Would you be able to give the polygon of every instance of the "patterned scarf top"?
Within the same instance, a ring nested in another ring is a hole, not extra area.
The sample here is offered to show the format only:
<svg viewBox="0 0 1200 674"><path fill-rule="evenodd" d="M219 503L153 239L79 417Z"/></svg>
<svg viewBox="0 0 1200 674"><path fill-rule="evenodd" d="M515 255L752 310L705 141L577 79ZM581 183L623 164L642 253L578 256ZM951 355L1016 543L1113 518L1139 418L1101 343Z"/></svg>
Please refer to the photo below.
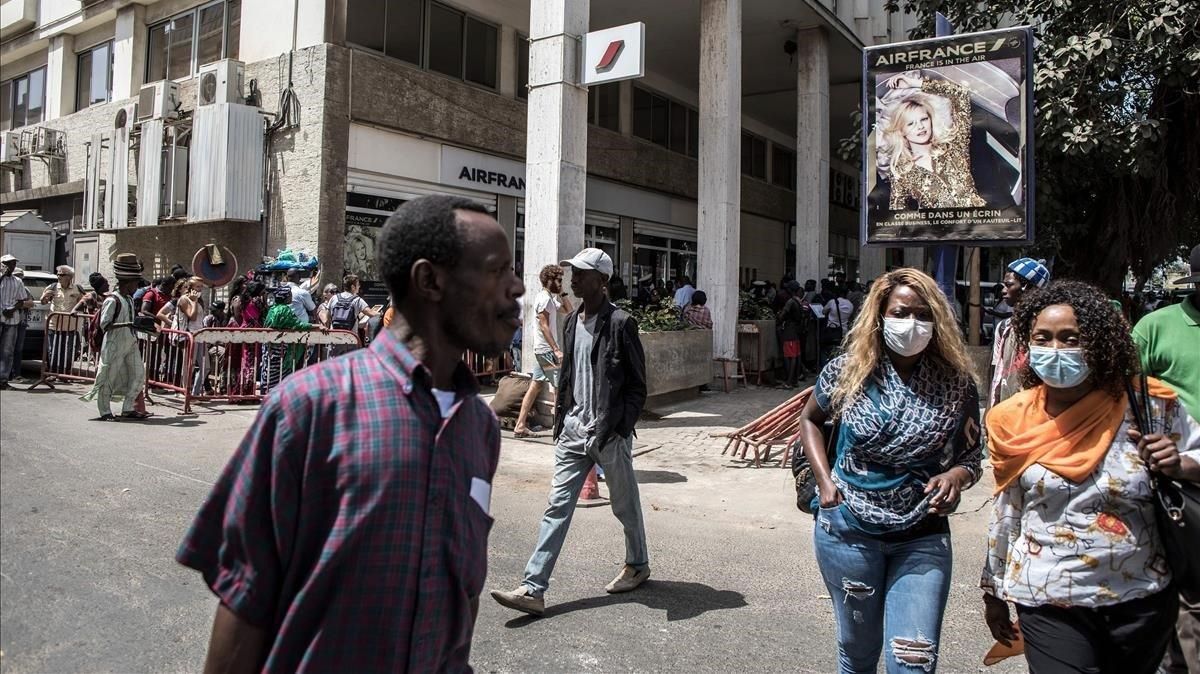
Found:
<svg viewBox="0 0 1200 674"><path fill-rule="evenodd" d="M965 468L976 482L980 476L982 454L979 429L979 401L977 388L967 373L957 373L930 359L921 359L907 384L903 381L888 358L884 357L857 397L847 404L841 415L832 476L852 517L847 519L866 533L879 534L904 530L920 522L927 514L930 499L923 491L929 479L956 466ZM843 354L827 364L814 387L818 405L829 414L833 392L850 356Z"/></svg>

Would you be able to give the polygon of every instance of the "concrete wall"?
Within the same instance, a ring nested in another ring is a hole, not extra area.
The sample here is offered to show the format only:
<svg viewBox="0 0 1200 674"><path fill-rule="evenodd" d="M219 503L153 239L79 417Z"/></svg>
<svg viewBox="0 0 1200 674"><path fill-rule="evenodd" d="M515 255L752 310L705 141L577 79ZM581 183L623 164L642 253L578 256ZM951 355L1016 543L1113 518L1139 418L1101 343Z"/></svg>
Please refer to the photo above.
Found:
<svg viewBox="0 0 1200 674"><path fill-rule="evenodd" d="M168 274L172 265L178 263L190 270L193 257L200 248L210 243L217 243L230 249L237 258L240 274L258 264L261 247L261 226L256 223L215 222L197 226L185 224L130 228L109 232L100 237L100 271L112 282L113 276L112 260L120 253L129 252L137 254L145 266L144 275L149 279Z"/></svg>
<svg viewBox="0 0 1200 674"><path fill-rule="evenodd" d="M710 383L712 370L712 344L713 334L711 330L684 330L679 331L643 333L639 335L645 351L648 395L652 397L683 390L696 388Z"/></svg>

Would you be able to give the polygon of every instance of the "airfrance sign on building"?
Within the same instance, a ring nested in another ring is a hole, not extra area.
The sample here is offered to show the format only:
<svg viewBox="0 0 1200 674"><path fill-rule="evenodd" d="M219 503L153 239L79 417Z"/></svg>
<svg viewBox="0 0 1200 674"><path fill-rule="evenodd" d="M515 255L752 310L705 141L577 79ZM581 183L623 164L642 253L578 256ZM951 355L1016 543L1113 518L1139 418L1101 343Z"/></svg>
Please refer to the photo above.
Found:
<svg viewBox="0 0 1200 674"><path fill-rule="evenodd" d="M640 22L592 32L584 35L582 43L581 83L586 86L642 77L645 72L645 24Z"/></svg>
<svg viewBox="0 0 1200 674"><path fill-rule="evenodd" d="M441 154L440 183L491 193L520 197L525 197L526 176L524 163L471 151L443 144Z"/></svg>

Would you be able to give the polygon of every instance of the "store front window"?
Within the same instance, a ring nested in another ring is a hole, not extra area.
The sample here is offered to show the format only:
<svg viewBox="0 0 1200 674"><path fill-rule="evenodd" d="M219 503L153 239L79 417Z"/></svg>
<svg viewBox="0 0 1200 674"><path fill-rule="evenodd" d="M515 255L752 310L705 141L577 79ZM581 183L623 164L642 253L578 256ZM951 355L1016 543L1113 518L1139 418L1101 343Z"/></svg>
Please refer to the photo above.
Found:
<svg viewBox="0 0 1200 674"><path fill-rule="evenodd" d="M679 275L686 275L695 282L697 275L697 244L694 238L687 238L681 234L664 236L635 232L633 247L633 285L630 296L639 302L652 301L656 293L659 298L673 294L673 282Z"/></svg>
<svg viewBox="0 0 1200 674"><path fill-rule="evenodd" d="M830 274L844 273L847 281L857 281L859 270L859 239L855 237L849 237L837 234L831 234L829 246L831 265Z"/></svg>
<svg viewBox="0 0 1200 674"><path fill-rule="evenodd" d="M620 235L619 228L596 224L585 224L585 247L592 247L601 249L613 259L614 269L620 270ZM520 276L524 274L525 242L525 214L523 208L518 210L515 230L513 255L514 259L514 268Z"/></svg>

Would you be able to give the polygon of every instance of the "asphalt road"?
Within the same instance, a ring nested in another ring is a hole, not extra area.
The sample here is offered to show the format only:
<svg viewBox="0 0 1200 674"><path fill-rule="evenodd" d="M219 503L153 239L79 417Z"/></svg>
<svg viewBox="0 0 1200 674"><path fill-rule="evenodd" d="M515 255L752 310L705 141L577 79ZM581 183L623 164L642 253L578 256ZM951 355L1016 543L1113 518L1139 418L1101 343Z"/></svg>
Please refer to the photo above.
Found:
<svg viewBox="0 0 1200 674"><path fill-rule="evenodd" d="M234 408L183 418L161 405L150 409L167 413L142 424L90 422L96 408L75 398L83 391L76 387L50 392L0 392L0 667L5 672L194 672L201 666L215 602L198 575L175 564L173 553L191 519L254 414L254 408ZM609 596L602 589L618 570L624 552L618 524L606 508L579 510L547 596L547 618L524 618L483 598L472 659L478 671L834 671L835 652L831 605L811 555L812 522L794 509L785 470L739 468L707 449L685 457L662 445L637 460L652 560L652 579L632 594ZM492 497L496 524L491 536L489 587L514 588L535 539L550 474L549 448L542 444L507 441ZM981 658L989 644L975 583L983 552L986 508L954 518L956 564L942 647L941 672L982 671ZM986 486L964 502L964 511L983 506ZM990 671L1022 671L1022 663L1009 663ZM644 438L672 433L669 427L642 434Z"/></svg>

